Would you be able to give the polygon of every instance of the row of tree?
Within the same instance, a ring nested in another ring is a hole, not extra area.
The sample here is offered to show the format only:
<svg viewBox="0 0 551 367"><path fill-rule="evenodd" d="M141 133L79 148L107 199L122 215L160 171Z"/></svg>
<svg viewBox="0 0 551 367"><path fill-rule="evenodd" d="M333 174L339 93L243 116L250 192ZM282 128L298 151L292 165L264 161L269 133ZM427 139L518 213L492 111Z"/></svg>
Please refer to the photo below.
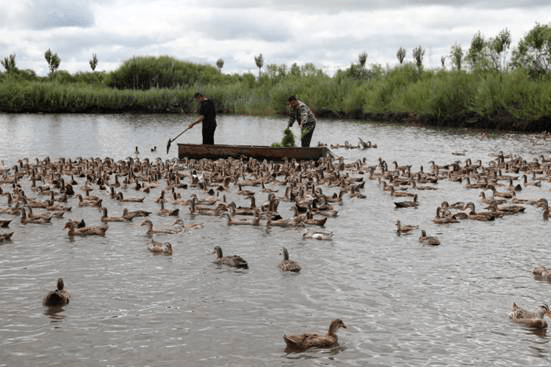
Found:
<svg viewBox="0 0 551 367"><path fill-rule="evenodd" d="M454 70L463 70L466 66L471 70L503 71L509 68L525 68L533 78L549 73L551 66L551 25L536 24L534 28L528 32L513 51L511 61L507 63L507 59L511 45L511 35L508 29L501 30L496 37L487 38L479 31L473 36L469 48L465 50L457 43L452 46L448 55L441 57L441 64L444 69L448 63ZM112 79L111 86L119 88L145 89L156 86L172 87L189 83L181 78L201 79L191 75L180 67L171 57L161 57L167 72L164 76L152 75L159 72L152 70L146 71L144 76L143 67L145 58L136 57L124 62ZM16 54L11 54L0 61L5 70L6 74L18 74L31 78L36 76L32 70L19 70L16 65ZM368 56L367 52L362 52L358 57L358 64L352 64L348 70L349 74L362 77L369 76L366 66ZM62 59L49 49L44 54L49 70L49 77L53 76L58 70ZM412 49L412 63L422 70L425 50L421 45ZM258 69L258 78L260 79L264 65L263 55L261 53L253 58ZM404 63L407 52L405 48L400 47L395 54L400 65ZM93 54L89 62L92 72L95 72L98 62L97 55ZM217 70L220 74L225 62L221 58L216 61ZM273 75L276 68L282 71L282 66L268 65L269 73ZM206 70L198 65L193 71L202 73ZM170 77L170 72L174 75L180 72L182 78ZM135 79L130 83L124 80L130 78ZM375 64L374 69L380 67ZM129 76L134 73L133 77Z"/></svg>

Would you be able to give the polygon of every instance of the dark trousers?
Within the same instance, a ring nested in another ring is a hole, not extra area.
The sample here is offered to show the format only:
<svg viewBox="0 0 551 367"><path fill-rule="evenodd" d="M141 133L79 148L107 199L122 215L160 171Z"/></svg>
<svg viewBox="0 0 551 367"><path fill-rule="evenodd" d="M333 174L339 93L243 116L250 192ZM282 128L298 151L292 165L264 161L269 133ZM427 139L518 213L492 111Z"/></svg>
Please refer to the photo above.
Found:
<svg viewBox="0 0 551 367"><path fill-rule="evenodd" d="M301 137L301 146L304 147L309 147L312 137L313 133L315 128L314 128L307 133L307 134Z"/></svg>
<svg viewBox="0 0 551 367"><path fill-rule="evenodd" d="M209 144L213 145L214 143L214 134L216 127L217 126L210 127L206 126L208 127L203 127L202 132L203 140L203 144Z"/></svg>

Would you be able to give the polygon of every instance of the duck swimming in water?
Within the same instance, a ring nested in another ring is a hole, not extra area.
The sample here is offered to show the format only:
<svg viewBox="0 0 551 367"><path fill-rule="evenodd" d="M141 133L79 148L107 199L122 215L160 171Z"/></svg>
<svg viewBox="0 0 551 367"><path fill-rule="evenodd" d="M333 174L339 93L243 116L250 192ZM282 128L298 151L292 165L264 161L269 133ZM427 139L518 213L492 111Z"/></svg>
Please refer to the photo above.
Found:
<svg viewBox="0 0 551 367"><path fill-rule="evenodd" d="M221 265L225 265L238 268L248 269L248 264L242 257L237 255L227 256L223 256L222 250L220 246L215 246L213 252L216 256L215 264L216 263Z"/></svg>
<svg viewBox="0 0 551 367"><path fill-rule="evenodd" d="M421 235L419 238L419 242L420 242L424 245L432 246L436 246L440 245L440 241L437 237L431 236L427 236L426 231L424 230L421 231Z"/></svg>
<svg viewBox="0 0 551 367"><path fill-rule="evenodd" d="M48 293L47 295L43 300L43 305L48 307L63 306L69 303L70 294L64 289L64 283L62 278L59 278L57 282L57 289Z"/></svg>
<svg viewBox="0 0 551 367"><path fill-rule="evenodd" d="M551 312L548 305L544 304L540 305L537 310L533 311L529 311L519 306L513 302L512 311L509 315L513 322L518 323L527 327L538 329L543 329L547 328L547 323L545 319L544 321L544 316L551 317Z"/></svg>
<svg viewBox="0 0 551 367"><path fill-rule="evenodd" d="M297 352L302 352L310 348L329 348L338 345L338 338L336 333L339 328L347 328L341 319L337 319L332 321L326 334L310 333L306 333L299 335L284 335L283 338L286 344L285 353Z"/></svg>
<svg viewBox="0 0 551 367"><path fill-rule="evenodd" d="M298 262L289 259L289 255L287 250L284 246L282 249L283 260L279 263L279 267L282 271L295 272L300 272L301 268L300 264Z"/></svg>
<svg viewBox="0 0 551 367"><path fill-rule="evenodd" d="M167 242L165 244L158 242L152 240L152 241L148 246L148 250L155 254L159 254L172 255L173 253L173 247L171 243Z"/></svg>

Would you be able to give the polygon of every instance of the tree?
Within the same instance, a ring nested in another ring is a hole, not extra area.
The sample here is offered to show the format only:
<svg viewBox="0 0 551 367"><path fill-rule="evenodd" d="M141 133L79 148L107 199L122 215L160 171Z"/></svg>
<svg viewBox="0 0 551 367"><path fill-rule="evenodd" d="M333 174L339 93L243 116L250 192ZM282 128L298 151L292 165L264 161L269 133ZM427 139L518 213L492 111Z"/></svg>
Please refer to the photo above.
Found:
<svg viewBox="0 0 551 367"><path fill-rule="evenodd" d="M52 53L50 49L48 49L45 53L45 58L49 66L50 74L51 77L53 74L58 68L60 64L60 59L57 53Z"/></svg>
<svg viewBox="0 0 551 367"><path fill-rule="evenodd" d="M7 74L13 73L17 71L16 63L15 59L16 57L15 52L14 54L10 54L9 56L4 58L0 61L2 65L5 69Z"/></svg>
<svg viewBox="0 0 551 367"><path fill-rule="evenodd" d="M221 58L220 58L216 61L216 65L220 72L221 72L222 69L224 65L224 60Z"/></svg>
<svg viewBox="0 0 551 367"><path fill-rule="evenodd" d="M510 47L511 43L511 35L509 29L504 29L494 38L489 40L487 44L489 51L489 55L492 62L493 66L496 70L504 69L506 64L506 58L507 52Z"/></svg>
<svg viewBox="0 0 551 367"><path fill-rule="evenodd" d="M465 57L466 61L470 64L471 68L484 68L486 59L484 52L486 44L483 36L479 30L473 37L470 47Z"/></svg>
<svg viewBox="0 0 551 367"><path fill-rule="evenodd" d="M261 75L261 70L264 64L264 62L263 57L261 52L259 55L254 57L256 65L259 69L259 80Z"/></svg>
<svg viewBox="0 0 551 367"><path fill-rule="evenodd" d="M402 64L404 59L405 59L406 54L406 50L402 47L400 47L397 52L396 55L400 64Z"/></svg>
<svg viewBox="0 0 551 367"><path fill-rule="evenodd" d="M363 69L364 67L365 69L365 65L367 60L368 55L367 52L362 52L358 57L359 63Z"/></svg>
<svg viewBox="0 0 551 367"><path fill-rule="evenodd" d="M463 57L463 51L462 47L458 44L456 42L451 48L450 56L452 64L455 68L457 70L461 70L462 63Z"/></svg>
<svg viewBox="0 0 551 367"><path fill-rule="evenodd" d="M93 72L96 68L98 62L96 54L94 53L89 61L90 66Z"/></svg>
<svg viewBox="0 0 551 367"><path fill-rule="evenodd" d="M441 62L442 68L446 69L445 68L445 64L446 56L441 56Z"/></svg>
<svg viewBox="0 0 551 367"><path fill-rule="evenodd" d="M534 28L520 41L517 47L513 52L512 63L514 67L521 68L526 68L532 76L538 76L549 72L551 65L551 26L546 25L536 24Z"/></svg>
<svg viewBox="0 0 551 367"><path fill-rule="evenodd" d="M423 59L425 52L425 51L420 45L412 50L414 60L418 68L421 69L422 67Z"/></svg>

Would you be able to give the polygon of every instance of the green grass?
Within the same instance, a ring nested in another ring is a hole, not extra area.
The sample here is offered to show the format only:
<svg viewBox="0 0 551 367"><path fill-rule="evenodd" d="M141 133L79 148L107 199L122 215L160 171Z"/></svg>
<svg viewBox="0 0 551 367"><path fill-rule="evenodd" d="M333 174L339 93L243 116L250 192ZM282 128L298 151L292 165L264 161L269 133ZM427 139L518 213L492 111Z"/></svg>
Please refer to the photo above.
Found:
<svg viewBox="0 0 551 367"><path fill-rule="evenodd" d="M505 113L522 120L532 121L551 116L551 78L532 79L527 71L519 69L504 72L490 71L472 71L420 70L411 63L384 70L381 66L359 74L348 71L340 72L331 77L310 66L270 76L265 74L259 79L252 74L232 75L223 74L210 67L202 68L192 64L177 64L174 68L177 72L173 77L165 72L171 60L161 56L158 60L153 58L133 59L111 74L82 73L73 76L64 71L47 78L0 74L0 112L50 112L115 113L119 112L164 113L193 113L197 107L192 97L197 90L214 99L218 112L264 116L287 113L287 96L296 95L310 106L315 113L332 113L337 116L356 116L393 112L430 116L438 120L468 112L490 117ZM140 72L140 88L114 88L123 80L133 80L128 70L135 70L137 64L146 65L147 73ZM150 86L155 79L173 87L141 88L145 85ZM163 67L163 73L155 73L156 67Z"/></svg>

